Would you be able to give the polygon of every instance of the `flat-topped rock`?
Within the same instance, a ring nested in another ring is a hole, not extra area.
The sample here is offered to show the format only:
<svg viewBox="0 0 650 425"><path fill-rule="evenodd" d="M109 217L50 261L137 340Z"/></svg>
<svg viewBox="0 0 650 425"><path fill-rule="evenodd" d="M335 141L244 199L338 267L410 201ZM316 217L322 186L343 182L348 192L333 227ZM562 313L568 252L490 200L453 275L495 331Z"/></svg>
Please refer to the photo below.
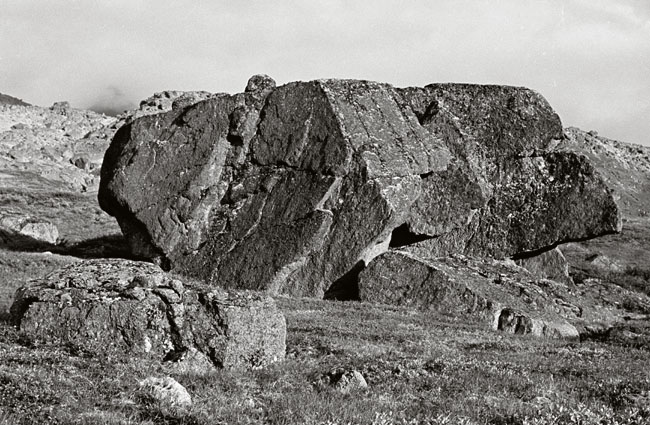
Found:
<svg viewBox="0 0 650 425"><path fill-rule="evenodd" d="M286 327L284 318L271 298L258 293L248 292L235 293L222 290L205 290L187 285L152 264L125 260L90 260L69 265L55 271L41 279L34 280L18 290L10 312L25 337L45 343L70 344L93 353L115 352L119 354L152 356L161 360L189 350L200 351L219 367L258 367L283 359L285 351Z"/></svg>

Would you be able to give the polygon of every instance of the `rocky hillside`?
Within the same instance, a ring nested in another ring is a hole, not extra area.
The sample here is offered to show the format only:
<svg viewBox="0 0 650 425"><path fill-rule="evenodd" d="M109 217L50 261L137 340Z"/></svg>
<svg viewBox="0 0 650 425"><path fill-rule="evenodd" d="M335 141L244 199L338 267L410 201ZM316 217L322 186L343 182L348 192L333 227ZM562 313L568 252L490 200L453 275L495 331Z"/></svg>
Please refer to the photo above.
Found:
<svg viewBox="0 0 650 425"><path fill-rule="evenodd" d="M10 105L29 106L29 104L20 99L4 94L0 93L0 104Z"/></svg>
<svg viewBox="0 0 650 425"><path fill-rule="evenodd" d="M562 250L571 264L573 277L580 281L587 279L598 279L635 289L645 293L650 293L650 266L647 261L650 255L650 148L643 146L626 143L602 137L593 131L587 132L572 127L565 129L565 137L555 150L575 152L585 155L612 190L622 213L623 220L622 233L606 236L592 240L573 243L563 246Z"/></svg>
<svg viewBox="0 0 650 425"><path fill-rule="evenodd" d="M66 102L59 102L48 108L27 105L9 104L0 104L0 166L2 170L1 180L4 187L28 187L32 189L50 190L55 189L82 192L96 189L103 153L110 142L116 120L93 112L71 108Z"/></svg>

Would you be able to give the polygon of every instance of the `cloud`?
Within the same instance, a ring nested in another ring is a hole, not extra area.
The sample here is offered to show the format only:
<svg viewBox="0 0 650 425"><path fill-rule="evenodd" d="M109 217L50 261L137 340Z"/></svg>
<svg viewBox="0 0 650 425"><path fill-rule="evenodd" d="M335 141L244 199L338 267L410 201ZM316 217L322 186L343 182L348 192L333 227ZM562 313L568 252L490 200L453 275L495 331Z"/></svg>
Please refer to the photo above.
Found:
<svg viewBox="0 0 650 425"><path fill-rule="evenodd" d="M111 116L115 116L127 110L133 109L137 106L133 100L128 98L120 88L113 86L107 86L104 91L100 93L95 102L88 106L88 109Z"/></svg>

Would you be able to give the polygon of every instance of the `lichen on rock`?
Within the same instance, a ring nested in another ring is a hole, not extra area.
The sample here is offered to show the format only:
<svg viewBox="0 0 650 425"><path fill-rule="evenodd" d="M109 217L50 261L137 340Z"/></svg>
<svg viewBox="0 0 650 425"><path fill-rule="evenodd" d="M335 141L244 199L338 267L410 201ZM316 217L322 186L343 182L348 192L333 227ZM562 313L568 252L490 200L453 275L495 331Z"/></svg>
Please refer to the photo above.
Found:
<svg viewBox="0 0 650 425"><path fill-rule="evenodd" d="M24 337L40 342L71 345L92 353L114 353L138 356L149 356L161 360L175 357L175 353L196 350L207 356L216 367L259 367L283 359L285 354L286 325L284 317L272 299L261 294L249 292L235 293L185 284L152 264L125 260L106 260L87 260L66 266L40 279L33 280L18 290L10 312Z"/></svg>

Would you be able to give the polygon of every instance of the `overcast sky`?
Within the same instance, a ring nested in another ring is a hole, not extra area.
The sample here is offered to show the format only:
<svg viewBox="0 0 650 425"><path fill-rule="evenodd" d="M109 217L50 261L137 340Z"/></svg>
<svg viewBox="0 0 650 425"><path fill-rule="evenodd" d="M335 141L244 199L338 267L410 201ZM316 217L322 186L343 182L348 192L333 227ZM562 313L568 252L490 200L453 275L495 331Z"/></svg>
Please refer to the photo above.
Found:
<svg viewBox="0 0 650 425"><path fill-rule="evenodd" d="M62 99L82 108L125 110L155 92L168 89L239 93L253 73L267 73L280 84L292 81L334 77L368 79L404 86L423 85L434 82L465 82L527 86L544 94L560 115L565 126L574 125L619 140L650 145L650 0L356 0L285 1L133 0L0 0L0 91L44 107Z"/></svg>

